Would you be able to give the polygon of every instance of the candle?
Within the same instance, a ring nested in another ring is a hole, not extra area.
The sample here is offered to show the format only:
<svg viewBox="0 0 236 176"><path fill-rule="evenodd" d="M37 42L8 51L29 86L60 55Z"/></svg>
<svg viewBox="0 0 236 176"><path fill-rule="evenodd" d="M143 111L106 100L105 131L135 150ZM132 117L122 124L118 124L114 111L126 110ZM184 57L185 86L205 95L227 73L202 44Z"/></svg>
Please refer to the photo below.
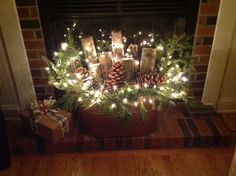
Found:
<svg viewBox="0 0 236 176"><path fill-rule="evenodd" d="M123 57L124 53L123 42L122 42L123 40L121 31L117 30L119 31L112 31L112 35L111 33L112 39L112 50L113 56L119 58L117 59L121 59Z"/></svg>
<svg viewBox="0 0 236 176"><path fill-rule="evenodd" d="M89 37L86 37L82 39L81 38L81 42L83 49L85 57L88 61L88 62L92 63L96 63L97 61L96 55L96 51L94 41L92 36L87 36Z"/></svg>
<svg viewBox="0 0 236 176"><path fill-rule="evenodd" d="M122 58L121 61L123 68L124 66L125 73L124 71L125 77L125 79L128 81L133 79L134 75L134 68L135 70L134 65L134 59L132 58Z"/></svg>
<svg viewBox="0 0 236 176"><path fill-rule="evenodd" d="M108 72L112 66L112 53L110 52L102 52L104 53L100 53L99 56L99 62L101 65L103 79L104 77L105 79Z"/></svg>
<svg viewBox="0 0 236 176"><path fill-rule="evenodd" d="M89 69L93 76L96 80L100 81L102 76L101 64L100 63L96 63L94 64L89 64Z"/></svg>
<svg viewBox="0 0 236 176"><path fill-rule="evenodd" d="M142 51L141 62L140 66L140 70L141 74L142 74L146 73L150 71L154 71L156 59L156 49L150 48L143 48Z"/></svg>

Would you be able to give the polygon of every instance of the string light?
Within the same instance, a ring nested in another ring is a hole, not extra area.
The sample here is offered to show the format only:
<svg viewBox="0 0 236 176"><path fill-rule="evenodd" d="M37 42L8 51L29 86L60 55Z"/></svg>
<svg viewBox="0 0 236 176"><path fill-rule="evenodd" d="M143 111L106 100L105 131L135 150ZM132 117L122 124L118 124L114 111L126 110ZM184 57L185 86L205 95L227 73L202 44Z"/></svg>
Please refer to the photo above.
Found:
<svg viewBox="0 0 236 176"><path fill-rule="evenodd" d="M54 52L54 56L58 56L58 52Z"/></svg>
<svg viewBox="0 0 236 176"><path fill-rule="evenodd" d="M62 50L66 50L68 46L69 45L65 42L63 43L61 43L61 48Z"/></svg>
<svg viewBox="0 0 236 176"><path fill-rule="evenodd" d="M83 51L79 51L79 54L82 55L83 55Z"/></svg>
<svg viewBox="0 0 236 176"><path fill-rule="evenodd" d="M49 67L46 67L45 70L49 71Z"/></svg>
<svg viewBox="0 0 236 176"><path fill-rule="evenodd" d="M162 51L163 49L164 51L164 47L160 45L156 47L158 48L157 49Z"/></svg>
<svg viewBox="0 0 236 176"><path fill-rule="evenodd" d="M81 96L80 98L79 96L78 101L81 102L82 100Z"/></svg>
<svg viewBox="0 0 236 176"><path fill-rule="evenodd" d="M151 99L149 99L149 103L152 104L153 102L153 100Z"/></svg>
<svg viewBox="0 0 236 176"><path fill-rule="evenodd" d="M155 84L153 87L154 89L158 87L156 86Z"/></svg>
<svg viewBox="0 0 236 176"><path fill-rule="evenodd" d="M127 97L126 99L125 97L123 100L124 103L127 103L128 101Z"/></svg>
<svg viewBox="0 0 236 176"><path fill-rule="evenodd" d="M132 90L129 86L127 89L128 92L131 92Z"/></svg>
<svg viewBox="0 0 236 176"><path fill-rule="evenodd" d="M138 105L138 103L136 102L134 102L134 106L137 107Z"/></svg>
<svg viewBox="0 0 236 176"><path fill-rule="evenodd" d="M171 93L171 95L173 98L177 98L178 96L178 94L176 93Z"/></svg>
<svg viewBox="0 0 236 176"><path fill-rule="evenodd" d="M68 87L68 84L67 83L63 83L64 88L65 87Z"/></svg>
<svg viewBox="0 0 236 176"><path fill-rule="evenodd" d="M112 102L111 107L113 110L116 106L116 104L114 103L113 104Z"/></svg>
<svg viewBox="0 0 236 176"><path fill-rule="evenodd" d="M140 31L137 33L140 35L142 35L142 32Z"/></svg>
<svg viewBox="0 0 236 176"><path fill-rule="evenodd" d="M146 100L147 99L143 98L143 101L146 102Z"/></svg>
<svg viewBox="0 0 236 176"><path fill-rule="evenodd" d="M117 90L117 86L115 84L113 87L113 90Z"/></svg>
<svg viewBox="0 0 236 176"><path fill-rule="evenodd" d="M181 81L187 82L189 80L185 77L180 78L183 80Z"/></svg>
<svg viewBox="0 0 236 176"><path fill-rule="evenodd" d="M147 88L148 86L148 84L146 83L144 83L144 87Z"/></svg>

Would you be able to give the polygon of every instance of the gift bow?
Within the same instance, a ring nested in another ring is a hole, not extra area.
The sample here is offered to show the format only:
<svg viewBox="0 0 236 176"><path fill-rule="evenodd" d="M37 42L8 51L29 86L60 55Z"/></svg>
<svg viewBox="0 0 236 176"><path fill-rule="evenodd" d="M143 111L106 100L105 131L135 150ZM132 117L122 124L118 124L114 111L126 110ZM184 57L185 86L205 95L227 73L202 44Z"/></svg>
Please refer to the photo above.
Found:
<svg viewBox="0 0 236 176"><path fill-rule="evenodd" d="M43 103L39 104L36 102L31 102L30 108L33 112L33 115L40 114L47 114L49 112L58 112L54 109L53 108L54 103L55 105L56 100L51 97L53 96L49 97L49 99L47 99L43 100Z"/></svg>

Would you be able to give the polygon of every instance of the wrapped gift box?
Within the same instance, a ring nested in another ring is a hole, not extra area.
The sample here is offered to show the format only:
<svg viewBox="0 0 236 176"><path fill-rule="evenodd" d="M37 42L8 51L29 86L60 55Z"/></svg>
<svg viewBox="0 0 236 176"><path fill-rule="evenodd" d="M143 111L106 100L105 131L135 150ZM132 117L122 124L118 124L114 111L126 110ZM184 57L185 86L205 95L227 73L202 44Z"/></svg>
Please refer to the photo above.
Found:
<svg viewBox="0 0 236 176"><path fill-rule="evenodd" d="M41 137L46 140L53 143L57 143L59 141L69 132L72 127L72 114L61 109L58 109L57 112L51 112L40 114L33 114L32 110L27 109L19 114L22 120L24 130L28 132L33 133L40 136Z"/></svg>

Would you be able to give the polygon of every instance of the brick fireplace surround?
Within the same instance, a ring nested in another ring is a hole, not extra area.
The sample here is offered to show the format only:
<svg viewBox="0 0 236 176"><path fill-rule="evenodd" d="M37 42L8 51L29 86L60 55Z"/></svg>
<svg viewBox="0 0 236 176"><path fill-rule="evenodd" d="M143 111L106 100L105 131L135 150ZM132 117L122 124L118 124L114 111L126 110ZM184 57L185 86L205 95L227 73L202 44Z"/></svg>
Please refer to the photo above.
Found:
<svg viewBox="0 0 236 176"><path fill-rule="evenodd" d="M41 56L46 56L46 52L39 15L37 3L37 0L16 0L17 9L18 13L23 36L30 67L34 85L35 91L38 99L46 98L53 94L53 88L48 85L48 78L47 74L45 70L45 63L41 60ZM199 10L196 28L195 35L193 50L193 54L195 61L196 71L190 75L190 95L200 99L202 95L203 91L206 74L214 35L220 0L201 0Z"/></svg>

